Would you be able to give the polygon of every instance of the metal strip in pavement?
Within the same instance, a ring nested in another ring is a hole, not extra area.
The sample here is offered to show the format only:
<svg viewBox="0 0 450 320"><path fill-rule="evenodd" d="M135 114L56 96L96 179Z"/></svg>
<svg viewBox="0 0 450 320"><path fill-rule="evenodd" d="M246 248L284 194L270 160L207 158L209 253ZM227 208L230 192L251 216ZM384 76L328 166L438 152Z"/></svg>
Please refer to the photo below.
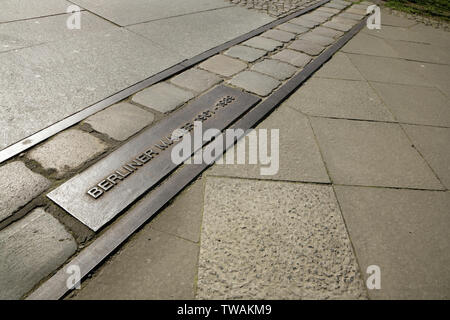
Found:
<svg viewBox="0 0 450 320"><path fill-rule="evenodd" d="M234 45L249 39L289 20L313 10L332 0L323 0L306 8L297 11L282 18L278 19L222 44L181 62L161 72L149 77L96 103L41 130L1 150L0 151L0 164L9 159L23 152L56 134L74 125L92 115L130 96L143 89L156 83L167 79L220 52Z"/></svg>
<svg viewBox="0 0 450 320"><path fill-rule="evenodd" d="M203 141L203 131L213 128L216 136L261 100L259 97L224 85L220 85L190 102L184 107L176 111L153 126L147 129L90 167L53 190L47 196L70 214L94 231L98 230L131 204L144 193L168 175L193 153L209 141ZM172 149L186 139L190 139L189 150L183 155L184 159L178 159L176 164L172 159ZM181 138L183 134L191 131L195 134ZM178 128L178 136L173 134ZM201 124L201 128L194 127ZM198 131L200 138L196 137Z"/></svg>
<svg viewBox="0 0 450 320"><path fill-rule="evenodd" d="M28 300L37 300L44 299L55 300L64 297L72 288L67 287L66 283L68 275L67 268L72 265L79 265L82 279L106 258L145 223L205 170L211 165L205 164L201 165L187 165L182 167L173 175L169 177L148 196L144 198L132 208L118 221L102 234L91 244L65 265L27 297ZM246 129L254 127L299 87L336 52L341 48L359 31L365 26L367 18L365 18L346 33L337 42L327 49L295 76L264 101L256 106L243 117L230 127ZM220 139L215 139L208 147ZM232 144L228 144L226 149L230 148Z"/></svg>

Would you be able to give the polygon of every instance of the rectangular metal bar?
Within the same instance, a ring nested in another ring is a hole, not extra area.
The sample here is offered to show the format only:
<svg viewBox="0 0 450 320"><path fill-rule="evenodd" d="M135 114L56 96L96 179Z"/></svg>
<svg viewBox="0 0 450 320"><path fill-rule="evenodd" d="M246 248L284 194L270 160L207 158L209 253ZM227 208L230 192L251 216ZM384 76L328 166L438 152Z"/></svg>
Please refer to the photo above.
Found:
<svg viewBox="0 0 450 320"><path fill-rule="evenodd" d="M226 128L244 113L260 101L258 97L224 85L220 85L159 122L125 144L83 172L77 175L54 190L50 192L47 196L73 216L95 231L99 229L137 199L142 194L170 173L179 165L172 161L171 150L178 142L171 134L177 129L191 130L198 131L193 127L194 121L201 125L204 131L211 128L222 130ZM205 142L201 141L202 145L197 145L198 150ZM192 141L190 146L196 146ZM190 134L190 139L195 138Z"/></svg>

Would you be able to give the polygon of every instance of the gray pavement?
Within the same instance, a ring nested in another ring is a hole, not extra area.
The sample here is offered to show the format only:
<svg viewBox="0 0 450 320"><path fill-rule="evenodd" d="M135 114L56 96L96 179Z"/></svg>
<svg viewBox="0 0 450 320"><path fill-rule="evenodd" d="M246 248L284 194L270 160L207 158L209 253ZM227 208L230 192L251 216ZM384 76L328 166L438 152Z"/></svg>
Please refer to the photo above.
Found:
<svg viewBox="0 0 450 320"><path fill-rule="evenodd" d="M63 0L23 1L8 1L2 1L0 17L0 56L3 62L0 67L0 125L3 129L0 135L0 150L41 130L113 94L186 59L267 23L274 19L266 14L233 5L223 0L132 1L118 0L101 3L85 0L68 2ZM81 29L69 30L66 26L68 15L65 10L74 3L81 7Z"/></svg>
<svg viewBox="0 0 450 320"><path fill-rule="evenodd" d="M297 299L302 298L325 299L345 298L398 299L450 299L449 249L450 239L448 232L450 200L448 188L450 167L448 111L450 107L446 83L450 83L450 73L445 72L450 62L448 52L437 59L433 48L448 48L450 38L437 31L430 43L412 43L430 54L415 57L403 55L401 46L409 47L411 39L426 39L426 35L435 34L433 29L390 17L386 22L400 26L383 26L381 31L362 31L355 37L257 128L280 128L280 170L276 176L259 176L258 165L214 165L138 233L114 256L85 282L82 289L69 296L76 299L145 298L270 298ZM369 265L378 265L381 271L381 289L370 290L364 285L368 275L366 270ZM140 261L146 261L145 267L128 273L128 269ZM404 40L393 46L390 40L394 35ZM161 236L178 245L168 246L160 241ZM179 266L186 263L186 272L179 272ZM160 260L173 262L162 266ZM384 32L385 27L394 32Z"/></svg>

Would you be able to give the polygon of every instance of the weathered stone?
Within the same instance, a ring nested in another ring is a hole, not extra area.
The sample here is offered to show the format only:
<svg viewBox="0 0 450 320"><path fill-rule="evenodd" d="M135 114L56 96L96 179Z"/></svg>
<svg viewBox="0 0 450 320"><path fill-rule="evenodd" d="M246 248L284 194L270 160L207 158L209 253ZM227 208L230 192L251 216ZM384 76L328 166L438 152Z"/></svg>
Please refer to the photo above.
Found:
<svg viewBox="0 0 450 320"><path fill-rule="evenodd" d="M327 12L335 14L339 13L341 10L335 8L325 7L327 6L322 6L315 10L317 11L320 11Z"/></svg>
<svg viewBox="0 0 450 320"><path fill-rule="evenodd" d="M325 15L310 13L308 14L302 15L301 17L308 20L316 22L321 23L325 22L329 17L326 13Z"/></svg>
<svg viewBox="0 0 450 320"><path fill-rule="evenodd" d="M310 32L313 34L317 34L322 36L332 38L336 38L334 39L341 37L344 33L340 31L324 27L320 26L315 28Z"/></svg>
<svg viewBox="0 0 450 320"><path fill-rule="evenodd" d="M74 239L55 218L41 208L37 208L30 213L25 217L9 226L0 232L0 299L18 299L34 287L38 282L60 266L76 251L77 245Z"/></svg>
<svg viewBox="0 0 450 320"><path fill-rule="evenodd" d="M321 53L321 52L326 48L322 46L307 40L296 40L290 44L289 48L295 50L303 52L309 55L317 55Z"/></svg>
<svg viewBox="0 0 450 320"><path fill-rule="evenodd" d="M291 23L287 22L277 26L277 29L293 33L300 34L307 32L310 28L305 27Z"/></svg>
<svg viewBox="0 0 450 320"><path fill-rule="evenodd" d="M298 69L290 65L277 60L266 59L260 62L259 62L252 66L251 70L257 71L266 74L275 78L279 80L284 80L292 76Z"/></svg>
<svg viewBox="0 0 450 320"><path fill-rule="evenodd" d="M146 126L153 122L154 118L153 114L129 103L125 102L121 102L110 107L86 119L84 122L89 124L92 128L98 132L103 133L116 140L123 141L139 131Z"/></svg>
<svg viewBox="0 0 450 320"><path fill-rule="evenodd" d="M333 43L334 41L334 39L330 37L321 36L321 35L314 34L311 32L303 34L298 38L301 40L305 40L318 44L322 46L327 46Z"/></svg>
<svg viewBox="0 0 450 320"><path fill-rule="evenodd" d="M335 3L328 3L323 6L325 7L338 9L340 10L345 8L347 6Z"/></svg>
<svg viewBox="0 0 450 320"><path fill-rule="evenodd" d="M279 41L285 42L289 42L290 40L294 39L296 35L293 33L285 31L275 29L271 29L263 33L261 36Z"/></svg>
<svg viewBox="0 0 450 320"><path fill-rule="evenodd" d="M300 16L300 17L295 18L290 20L289 22L292 23L305 27L310 28L312 28L318 25L319 25L319 23L314 21L308 20Z"/></svg>
<svg viewBox="0 0 450 320"><path fill-rule="evenodd" d="M341 24L353 26L354 25L358 22L353 19L350 19L343 17L340 15L334 17L333 18L331 21L332 22L341 23Z"/></svg>
<svg viewBox="0 0 450 320"><path fill-rule="evenodd" d="M415 190L340 186L335 186L335 191L340 204L345 221L361 270L365 270L372 265L380 266L381 278L381 288L376 290L368 290L370 298L390 300L403 299L450 299L450 269L445 267L450 263L450 239L448 231L450 227L450 220L448 216L450 204L450 192L443 192ZM365 278L369 277L368 273L362 272Z"/></svg>
<svg viewBox="0 0 450 320"><path fill-rule="evenodd" d="M323 185L222 178L208 178L205 190L205 200L198 273L197 298L204 299L318 299L367 298L361 276L332 187Z"/></svg>
<svg viewBox="0 0 450 320"><path fill-rule="evenodd" d="M273 59L277 59L291 64L298 67L302 67L306 65L312 58L306 54L287 49L285 49L281 51L272 56Z"/></svg>
<svg viewBox="0 0 450 320"><path fill-rule="evenodd" d="M318 78L314 77L310 79L286 101L286 104L308 115L338 118L356 119L386 121L394 121L394 118L373 89L369 85L366 81L361 81Z"/></svg>
<svg viewBox="0 0 450 320"><path fill-rule="evenodd" d="M229 77L245 69L247 65L241 61L222 55L216 55L203 62L199 65L201 68L215 73L227 77Z"/></svg>
<svg viewBox="0 0 450 320"><path fill-rule="evenodd" d="M314 77L319 77L339 79L358 80L364 80L364 79L356 67L350 61L346 54L338 52L324 65L315 73Z"/></svg>
<svg viewBox="0 0 450 320"><path fill-rule="evenodd" d="M323 26L334 29L345 32L351 29L353 27L350 25L344 24L336 22L332 20L333 21L329 21L323 24Z"/></svg>
<svg viewBox="0 0 450 320"><path fill-rule="evenodd" d="M48 141L34 149L27 154L29 158L38 162L47 170L54 169L59 176L79 167L94 157L99 155L107 149L107 145L99 139L88 133L75 129L69 129L58 134Z"/></svg>
<svg viewBox="0 0 450 320"><path fill-rule="evenodd" d="M248 47L246 46L238 45L232 47L226 51L225 52L224 54L235 58L239 58L240 59L248 62L252 62L258 59L267 54L267 51Z"/></svg>
<svg viewBox="0 0 450 320"><path fill-rule="evenodd" d="M362 19L364 15L357 14L345 12L344 12L340 14L336 17L341 17L343 18L350 19L358 21Z"/></svg>
<svg viewBox="0 0 450 320"><path fill-rule="evenodd" d="M279 81L271 77L256 72L250 71L245 71L238 74L232 78L229 82L231 84L253 93L255 93L262 96L266 96L272 92L276 88L280 85Z"/></svg>
<svg viewBox="0 0 450 320"><path fill-rule="evenodd" d="M244 42L243 44L252 47L268 51L273 51L278 48L283 46L283 43L275 40L262 37L258 36L259 37L254 37Z"/></svg>
<svg viewBox="0 0 450 320"><path fill-rule="evenodd" d="M0 222L14 213L14 212L22 207L46 189L50 185L50 181L40 175L33 172L29 169L21 162L16 161L0 167Z"/></svg>
<svg viewBox="0 0 450 320"><path fill-rule="evenodd" d="M133 96L132 101L153 109L162 113L169 112L175 109L194 97L193 93L189 91L181 89L171 84L165 82L161 82L139 92Z"/></svg>
<svg viewBox="0 0 450 320"><path fill-rule="evenodd" d="M212 73L199 69L190 69L178 75L171 79L172 83L181 87L189 89L198 93L205 91L221 81L219 77Z"/></svg>
<svg viewBox="0 0 450 320"><path fill-rule="evenodd" d="M358 121L335 119L312 118L311 121L333 183L351 185L394 187L442 190L442 186L422 157L412 146L410 141L398 124Z"/></svg>
<svg viewBox="0 0 450 320"><path fill-rule="evenodd" d="M416 147L437 175L441 182L450 190L450 150L449 146L450 136L450 128L442 128L427 126L403 125L408 135L411 139Z"/></svg>

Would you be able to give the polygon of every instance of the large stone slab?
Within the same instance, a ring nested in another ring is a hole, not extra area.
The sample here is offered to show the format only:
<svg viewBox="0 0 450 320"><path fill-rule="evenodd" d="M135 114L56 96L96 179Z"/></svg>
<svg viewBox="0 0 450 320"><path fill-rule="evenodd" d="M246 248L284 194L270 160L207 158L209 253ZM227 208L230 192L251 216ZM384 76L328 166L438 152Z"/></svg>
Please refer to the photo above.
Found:
<svg viewBox="0 0 450 320"><path fill-rule="evenodd" d="M234 6L232 7L169 18L131 26L128 29L162 46L169 52L175 52L185 58L190 58L194 56L259 27L273 21L273 17L243 8ZM160 0L166 4L167 0ZM222 0L217 0L225 4Z"/></svg>
<svg viewBox="0 0 450 320"><path fill-rule="evenodd" d="M1 54L0 74L9 76L0 76L0 104L1 108L0 123L3 133L0 137L0 148L3 148L79 111L166 68L180 61L181 57L131 32L121 29L110 31L96 32L84 37L73 37L63 40Z"/></svg>
<svg viewBox="0 0 450 320"><path fill-rule="evenodd" d="M116 140L123 141L153 122L154 118L153 114L127 102L121 102L110 107L86 119L84 122L89 124L92 128L98 132L103 133Z"/></svg>
<svg viewBox="0 0 450 320"><path fill-rule="evenodd" d="M82 11L80 16L81 22L81 29L67 29L66 23L70 15L66 14L45 17L33 19L0 24L0 33L2 36L0 39L0 52L4 52L33 46L54 41L62 40L73 37L80 37L87 36L94 32L105 30L119 29L115 25L88 12Z"/></svg>
<svg viewBox="0 0 450 320"><path fill-rule="evenodd" d="M398 120L406 123L430 125L450 127L450 103L447 97L442 94L437 88L430 87L397 85L377 82L372 82L371 85L377 92Z"/></svg>
<svg viewBox="0 0 450 320"><path fill-rule="evenodd" d="M297 70L295 67L281 61L272 59L266 59L262 61L255 64L251 67L251 70L257 71L268 75L273 77L279 80L284 80L292 76Z"/></svg>
<svg viewBox="0 0 450 320"><path fill-rule="evenodd" d="M394 121L395 119L373 89L364 81L359 81L335 79L329 79L313 77L309 80L286 101L286 104L300 111L309 115L353 119L358 119L388 121Z"/></svg>
<svg viewBox="0 0 450 320"><path fill-rule="evenodd" d="M394 50L392 46L386 42L386 40L363 33L359 33L353 38L343 47L341 51L343 52L359 54L389 57L399 57L399 56L396 50Z"/></svg>
<svg viewBox="0 0 450 320"><path fill-rule="evenodd" d="M230 48L224 52L225 55L236 58L240 59L247 62L252 62L258 59L267 54L267 51L259 49L249 47L241 45L237 45Z"/></svg>
<svg viewBox="0 0 450 320"><path fill-rule="evenodd" d="M0 299L18 299L34 287L38 282L60 266L76 251L77 245L71 234L52 216L41 208L37 208L30 213L25 217L9 226L0 232Z"/></svg>
<svg viewBox="0 0 450 320"><path fill-rule="evenodd" d="M283 182L276 182L221 178L208 178L205 190L205 199L198 272L197 298L204 299L323 299L362 298L366 297L365 290L354 254L331 186Z"/></svg>
<svg viewBox="0 0 450 320"><path fill-rule="evenodd" d="M309 55L292 50L288 49L285 49L281 51L272 56L271 58L283 61L291 64L297 67L303 67L311 61L313 59Z"/></svg>
<svg viewBox="0 0 450 320"><path fill-rule="evenodd" d="M348 57L345 53L338 52L324 65L315 73L314 77L319 77L339 79L356 80L364 80L361 74L351 62Z"/></svg>
<svg viewBox="0 0 450 320"><path fill-rule="evenodd" d="M40 175L33 172L29 169L21 162L15 161L0 167L0 191L0 221L1 221L10 216L17 210L24 206L50 186L50 181Z"/></svg>
<svg viewBox="0 0 450 320"><path fill-rule="evenodd" d="M88 10L117 24L123 26L135 24L177 16L188 15L193 13L226 7L231 5L219 0L173 0L169 1L163 0L135 0L131 2L124 0L112 0L99 2L95 0L76 0L71 2L73 2Z"/></svg>
<svg viewBox="0 0 450 320"><path fill-rule="evenodd" d="M37 161L44 168L48 170L55 170L58 176L61 176L66 173L79 167L91 159L99 155L106 150L108 146L104 142L90 134L77 129L70 129L60 133L48 141L29 152L27 156L31 159Z"/></svg>
<svg viewBox="0 0 450 320"><path fill-rule="evenodd" d="M241 44L268 51L273 51L278 48L283 46L283 43L275 40L266 38L259 36L251 38Z"/></svg>
<svg viewBox="0 0 450 320"><path fill-rule="evenodd" d="M408 135L412 140L416 148L418 149L425 159L430 165L441 181L449 190L450 188L450 148L449 144L450 138L450 128L441 128L425 126L403 125Z"/></svg>
<svg viewBox="0 0 450 320"><path fill-rule="evenodd" d="M160 82L135 94L132 98L132 101L139 104L147 107L162 113L170 112L193 98L194 98L194 93L190 91L179 88L169 83L165 82Z"/></svg>
<svg viewBox="0 0 450 320"><path fill-rule="evenodd" d="M1 6L0 17L0 22L4 22L27 19L58 14L65 13L67 9L71 4L70 2L63 0L2 0Z"/></svg>
<svg viewBox="0 0 450 320"><path fill-rule="evenodd" d="M176 76L170 80L174 84L179 86L193 91L197 93L200 93L209 89L216 84L222 81L221 78L214 74L204 70L193 68L195 69L190 69Z"/></svg>
<svg viewBox="0 0 450 320"><path fill-rule="evenodd" d="M281 82L271 77L264 74L259 73L252 71L245 71L238 74L231 79L229 83L250 92L255 93L261 96L266 96L268 95L281 84Z"/></svg>
<svg viewBox="0 0 450 320"><path fill-rule="evenodd" d="M221 55L216 55L201 63L199 66L201 68L215 73L227 77L229 77L247 68L247 64L243 62L233 58L227 56Z"/></svg>
<svg viewBox="0 0 450 320"><path fill-rule="evenodd" d="M115 255L88 281L83 283L80 291L75 290L76 296L72 299L81 300L135 300L160 299L175 300L186 299L190 300L194 299L194 290L198 252L198 245L173 235L155 230L148 225L137 234Z"/></svg>
<svg viewBox="0 0 450 320"><path fill-rule="evenodd" d="M398 124L394 124L333 119L313 118L312 122L313 128L333 182L338 184L372 186L399 187L442 190L442 186L425 161L411 144L408 138Z"/></svg>
<svg viewBox="0 0 450 320"><path fill-rule="evenodd" d="M381 290L368 290L369 296L373 299L450 299L450 271L447 267L450 263L450 239L448 231L450 227L450 220L448 216L450 204L450 192L425 191L398 189L335 186L336 194L361 268L365 277L370 276L364 272L370 264L380 266L381 276Z"/></svg>
<svg viewBox="0 0 450 320"><path fill-rule="evenodd" d="M298 181L319 182L326 183L330 181L318 147L307 117L296 111L287 107L286 101L282 106L272 114L264 121L258 125L257 129L267 129L268 152L268 156L272 156L272 168L276 168L275 161L278 160L278 171L274 171L274 175L261 175L260 169L269 167L269 165L261 164L249 164L249 157L250 149L248 137L239 141L233 150L229 150L221 160L224 164L215 164L207 173L212 175L248 178L293 181ZM279 145L272 145L270 136L273 129L279 129ZM245 164L237 164L237 152L241 147L245 149ZM226 158L233 156L236 164L225 164ZM276 148L278 148L279 159L274 158Z"/></svg>

